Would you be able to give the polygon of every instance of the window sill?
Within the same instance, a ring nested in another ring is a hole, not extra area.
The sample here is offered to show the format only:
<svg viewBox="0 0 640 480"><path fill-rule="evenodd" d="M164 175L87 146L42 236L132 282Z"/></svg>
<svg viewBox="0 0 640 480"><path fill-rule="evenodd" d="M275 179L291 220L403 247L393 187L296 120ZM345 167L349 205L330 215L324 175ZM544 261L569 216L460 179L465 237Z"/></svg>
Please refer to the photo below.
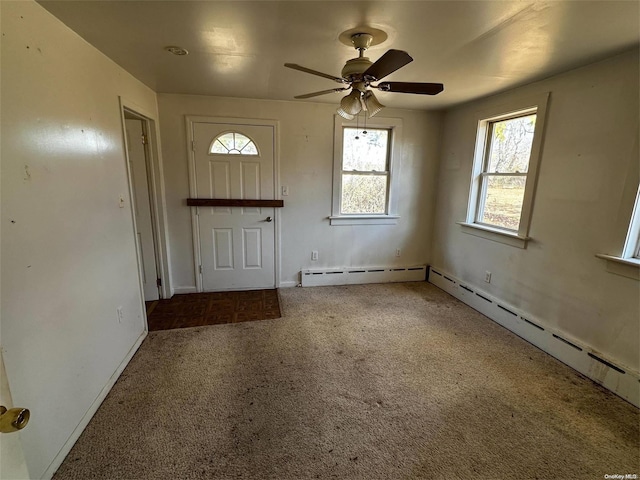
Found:
<svg viewBox="0 0 640 480"><path fill-rule="evenodd" d="M464 222L457 222L462 228L463 233L465 233L483 238L501 243L523 249L525 249L530 238L521 236L515 233L511 233L500 229L486 226Z"/></svg>
<svg viewBox="0 0 640 480"><path fill-rule="evenodd" d="M400 216L396 215L345 215L343 216L332 216L328 217L330 221L330 225L337 225L335 226L346 225L396 225Z"/></svg>
<svg viewBox="0 0 640 480"><path fill-rule="evenodd" d="M596 257L601 258L607 261L607 271L619 275L638 280L640 280L640 259L630 258L625 258L604 254L596 254Z"/></svg>

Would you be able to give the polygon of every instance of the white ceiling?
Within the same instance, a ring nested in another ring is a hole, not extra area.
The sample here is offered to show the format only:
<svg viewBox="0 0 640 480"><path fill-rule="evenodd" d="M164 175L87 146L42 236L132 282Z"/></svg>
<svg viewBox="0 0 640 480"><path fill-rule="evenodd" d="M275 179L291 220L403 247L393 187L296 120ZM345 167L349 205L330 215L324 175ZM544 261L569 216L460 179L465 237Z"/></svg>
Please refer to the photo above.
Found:
<svg viewBox="0 0 640 480"><path fill-rule="evenodd" d="M383 104L396 108L438 109L504 90L600 59L639 44L639 1L385 1L381 2L359 1L59 1L40 0L43 6L98 49L157 92L287 100L296 95L337 87L333 81L282 67L286 61L338 76L346 60L357 56L357 52L337 39L343 31L364 25L384 30L388 35L387 41L368 50L366 55L374 61L390 48L405 50L414 58L413 62L387 77L385 81L436 82L445 83L445 91L435 97L397 93L376 93ZM187 56L175 56L163 50L168 45L182 46L191 53ZM341 93L332 93L310 101L338 103Z"/></svg>

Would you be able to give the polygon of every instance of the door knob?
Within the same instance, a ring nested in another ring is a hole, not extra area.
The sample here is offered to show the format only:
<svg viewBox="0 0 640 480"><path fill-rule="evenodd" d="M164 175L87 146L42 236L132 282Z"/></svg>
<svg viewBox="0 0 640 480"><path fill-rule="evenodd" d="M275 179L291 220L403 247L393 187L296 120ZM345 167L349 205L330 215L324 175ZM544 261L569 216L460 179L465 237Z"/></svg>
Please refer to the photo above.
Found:
<svg viewBox="0 0 640 480"><path fill-rule="evenodd" d="M264 220L267 222L272 222L272 218L273 217L269 216Z"/></svg>
<svg viewBox="0 0 640 480"><path fill-rule="evenodd" d="M29 421L30 417L30 410L23 408L14 408L7 410L5 406L0 406L0 433L11 433L23 429Z"/></svg>

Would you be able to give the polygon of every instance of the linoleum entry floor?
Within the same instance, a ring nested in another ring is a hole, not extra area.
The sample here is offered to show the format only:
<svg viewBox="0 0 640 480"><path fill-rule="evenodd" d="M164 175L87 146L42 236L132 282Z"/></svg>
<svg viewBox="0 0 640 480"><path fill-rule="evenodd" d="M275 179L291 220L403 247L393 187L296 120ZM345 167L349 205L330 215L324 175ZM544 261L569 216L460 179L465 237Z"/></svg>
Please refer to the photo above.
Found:
<svg viewBox="0 0 640 480"><path fill-rule="evenodd" d="M150 331L164 330L221 324L280 318L281 316L277 290L273 289L263 290L186 294L174 295L170 300L158 300L154 308L148 313L148 325Z"/></svg>

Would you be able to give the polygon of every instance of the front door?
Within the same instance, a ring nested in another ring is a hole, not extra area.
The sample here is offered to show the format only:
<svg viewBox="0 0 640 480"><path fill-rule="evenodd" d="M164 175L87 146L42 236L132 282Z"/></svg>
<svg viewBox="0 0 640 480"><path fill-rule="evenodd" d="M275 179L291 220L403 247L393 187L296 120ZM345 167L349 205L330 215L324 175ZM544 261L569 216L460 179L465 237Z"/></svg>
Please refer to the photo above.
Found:
<svg viewBox="0 0 640 480"><path fill-rule="evenodd" d="M275 208L230 206L219 207L197 207L197 225L200 263L198 267L203 291L238 290L275 288ZM199 122L193 122L195 183L197 198L241 200L274 200L274 126Z"/></svg>

